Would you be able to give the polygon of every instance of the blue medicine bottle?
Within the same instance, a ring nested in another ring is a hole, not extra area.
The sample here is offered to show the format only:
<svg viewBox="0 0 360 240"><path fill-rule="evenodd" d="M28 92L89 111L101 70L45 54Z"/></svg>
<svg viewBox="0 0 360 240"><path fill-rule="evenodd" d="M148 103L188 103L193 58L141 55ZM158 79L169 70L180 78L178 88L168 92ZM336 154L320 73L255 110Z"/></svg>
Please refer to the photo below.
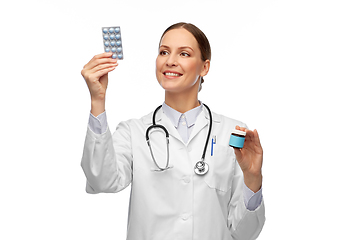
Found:
<svg viewBox="0 0 360 240"><path fill-rule="evenodd" d="M229 146L236 148L243 148L244 143L246 134L246 132L238 130L236 130L236 129L232 131L229 142Z"/></svg>

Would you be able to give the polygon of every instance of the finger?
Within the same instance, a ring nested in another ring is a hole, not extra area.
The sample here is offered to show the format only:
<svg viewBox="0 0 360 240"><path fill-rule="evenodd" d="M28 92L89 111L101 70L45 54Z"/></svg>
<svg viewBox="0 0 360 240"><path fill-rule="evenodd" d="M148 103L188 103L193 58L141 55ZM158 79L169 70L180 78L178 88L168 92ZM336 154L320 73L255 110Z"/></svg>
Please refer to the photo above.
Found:
<svg viewBox="0 0 360 240"><path fill-rule="evenodd" d="M254 132L248 129L245 130L246 134L245 138L250 141L253 141L254 136Z"/></svg>
<svg viewBox="0 0 360 240"><path fill-rule="evenodd" d="M102 53L94 56L89 62L90 63L96 61L100 59L109 59L107 58L113 59L109 57L113 56L112 55L112 53L110 52L104 52L106 53Z"/></svg>
<svg viewBox="0 0 360 240"><path fill-rule="evenodd" d="M258 154L262 154L263 151L260 142L259 135L256 129L253 131L248 130L245 141L244 146L244 148L254 153Z"/></svg>
<svg viewBox="0 0 360 240"><path fill-rule="evenodd" d="M112 71L117 67L115 66L108 66L110 67L103 68L98 70L93 73L92 74L90 78L88 79L92 82L98 81L100 78L101 77L106 74Z"/></svg>
<svg viewBox="0 0 360 240"><path fill-rule="evenodd" d="M114 63L105 63L97 66L90 70L90 72L95 72L100 71L104 69L110 68L118 66L118 63L116 62Z"/></svg>
<svg viewBox="0 0 360 240"><path fill-rule="evenodd" d="M248 140L254 143L254 144L258 144L260 143L259 138L259 136L257 130L255 129L254 131L248 130L247 130L246 134L247 132L246 136L250 139Z"/></svg>
<svg viewBox="0 0 360 240"><path fill-rule="evenodd" d="M91 69L100 64L106 63L117 62L117 60L115 59L110 58L112 55L112 53L103 53L101 54L95 55L84 67L84 69Z"/></svg>
<svg viewBox="0 0 360 240"><path fill-rule="evenodd" d="M242 159L242 154L240 148L237 148L233 147L234 151L235 154L237 159L240 160Z"/></svg>
<svg viewBox="0 0 360 240"><path fill-rule="evenodd" d="M258 145L260 148L261 146L259 135L257 130L255 128L254 133L254 137L256 145Z"/></svg>
<svg viewBox="0 0 360 240"><path fill-rule="evenodd" d="M244 147L242 148L249 150L254 151L254 132L250 130L246 129L246 134L245 138Z"/></svg>
<svg viewBox="0 0 360 240"><path fill-rule="evenodd" d="M85 79L93 79L94 76L98 76L93 74L97 73L102 70L104 69L116 67L118 65L117 61L116 63L112 63L102 64L95 67L91 69L83 69L82 73Z"/></svg>
<svg viewBox="0 0 360 240"><path fill-rule="evenodd" d="M103 64L112 64L117 63L117 60L116 59L108 58L102 58L98 59L93 60L95 61L91 61L84 67L89 70L94 68Z"/></svg>
<svg viewBox="0 0 360 240"><path fill-rule="evenodd" d="M101 53L94 56L93 59L95 59L108 58L112 56L112 52L103 52L105 53Z"/></svg>
<svg viewBox="0 0 360 240"><path fill-rule="evenodd" d="M246 129L247 128L241 127L237 125L235 128L236 130L245 131Z"/></svg>

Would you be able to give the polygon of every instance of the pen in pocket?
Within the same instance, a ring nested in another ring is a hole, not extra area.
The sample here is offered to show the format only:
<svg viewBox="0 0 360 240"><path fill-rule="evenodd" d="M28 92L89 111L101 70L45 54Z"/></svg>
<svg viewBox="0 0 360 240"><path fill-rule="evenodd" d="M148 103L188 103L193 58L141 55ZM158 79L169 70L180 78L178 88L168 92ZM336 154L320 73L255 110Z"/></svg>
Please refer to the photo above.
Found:
<svg viewBox="0 0 360 240"><path fill-rule="evenodd" d="M214 146L212 145L216 144L216 137L214 134L212 137L211 152L211 156L213 156L214 150L213 152Z"/></svg>

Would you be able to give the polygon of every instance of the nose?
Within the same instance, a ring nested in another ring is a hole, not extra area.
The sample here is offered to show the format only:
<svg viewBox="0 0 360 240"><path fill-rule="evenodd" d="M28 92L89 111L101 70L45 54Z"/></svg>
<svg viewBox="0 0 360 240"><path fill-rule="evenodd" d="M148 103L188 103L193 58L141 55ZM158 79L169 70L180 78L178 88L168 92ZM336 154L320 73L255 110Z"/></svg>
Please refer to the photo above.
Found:
<svg viewBox="0 0 360 240"><path fill-rule="evenodd" d="M175 54L169 54L167 59L166 61L166 65L169 66L177 66L178 62L177 64L177 56L176 58Z"/></svg>

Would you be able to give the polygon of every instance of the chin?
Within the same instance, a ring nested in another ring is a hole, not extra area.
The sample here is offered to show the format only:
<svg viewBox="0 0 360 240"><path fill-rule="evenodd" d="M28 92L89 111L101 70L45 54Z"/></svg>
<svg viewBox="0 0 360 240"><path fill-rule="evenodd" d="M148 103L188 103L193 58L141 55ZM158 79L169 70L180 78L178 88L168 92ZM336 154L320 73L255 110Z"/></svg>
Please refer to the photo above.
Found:
<svg viewBox="0 0 360 240"><path fill-rule="evenodd" d="M169 91L178 91L176 90L182 87L179 86L179 82L178 82L175 80L164 79L160 79L160 81L158 80L159 83L164 90Z"/></svg>
<svg viewBox="0 0 360 240"><path fill-rule="evenodd" d="M193 82L195 83L189 84L191 83L186 83L186 79L181 78L177 79L169 79L165 78L161 73L160 79L160 81L158 77L158 81L160 85L164 90L168 92L172 92L177 93L187 91L192 91L191 89L195 87L196 83L196 81Z"/></svg>
<svg viewBox="0 0 360 240"><path fill-rule="evenodd" d="M180 88L173 85L172 86L169 84L161 84L162 87L165 91L170 92L180 92L181 90Z"/></svg>

